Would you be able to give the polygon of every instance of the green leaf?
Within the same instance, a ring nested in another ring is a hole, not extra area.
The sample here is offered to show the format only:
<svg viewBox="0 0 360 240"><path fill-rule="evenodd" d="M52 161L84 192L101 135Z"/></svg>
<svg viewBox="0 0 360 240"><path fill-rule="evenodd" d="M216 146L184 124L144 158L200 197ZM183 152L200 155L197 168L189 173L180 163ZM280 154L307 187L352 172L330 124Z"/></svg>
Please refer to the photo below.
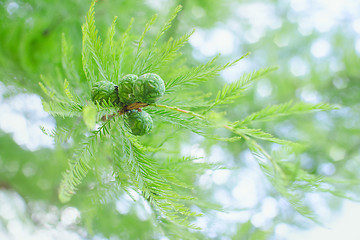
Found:
<svg viewBox="0 0 360 240"><path fill-rule="evenodd" d="M186 87L193 86L203 81L207 81L213 78L219 74L219 72L234 65L245 57L250 54L248 53L235 60L224 65L220 65L214 64L219 56L214 57L213 59L204 64L198 66L185 73L180 71L180 74L176 77L167 82L166 83L166 88L167 92L171 92L177 87Z"/></svg>
<svg viewBox="0 0 360 240"><path fill-rule="evenodd" d="M144 63L142 69L139 74L141 74L149 72L156 72L176 59L177 57L181 55L179 51L185 44L189 39L194 32L194 30L189 33L185 34L177 40L173 40L172 38L168 39L170 40L160 48L156 49L148 58Z"/></svg>
<svg viewBox="0 0 360 240"><path fill-rule="evenodd" d="M69 117L80 116L82 111L82 106L78 104L65 103L61 102L52 101L46 102L44 101L42 102L44 110L54 116Z"/></svg>
<svg viewBox="0 0 360 240"><path fill-rule="evenodd" d="M267 67L269 68L265 68L254 71L253 72L248 74L244 74L240 79L229 84L225 84L225 85L222 90L219 91L214 102L211 106L207 111L211 110L214 107L221 104L228 104L233 103L235 99L239 98L245 90L247 90L251 83L265 75L277 69L277 67ZM245 54L242 58L246 56Z"/></svg>
<svg viewBox="0 0 360 240"><path fill-rule="evenodd" d="M64 70L67 77L67 78L72 80L73 81L79 81L80 79L78 72L76 70L73 60L73 50L72 46L69 45L67 41L64 32L62 35L62 45L61 43L62 49L62 57L61 61L63 70Z"/></svg>
<svg viewBox="0 0 360 240"><path fill-rule="evenodd" d="M278 144L287 145L298 145L297 143L287 140L277 138L270 134L265 132L260 129L242 128L234 128L234 132L240 135L241 136L245 135L250 137L262 140L273 142Z"/></svg>
<svg viewBox="0 0 360 240"><path fill-rule="evenodd" d="M261 110L250 115L243 120L237 123L236 126L246 125L255 121L265 121L272 120L273 118L292 115L299 114L303 114L313 112L322 111L326 111L338 109L339 107L325 103L313 104L302 102L293 104L292 100L288 102L283 104L277 105L271 105Z"/></svg>
<svg viewBox="0 0 360 240"><path fill-rule="evenodd" d="M95 26L94 13L95 0L93 0L85 19L86 20L82 27L83 41L83 49L82 54L83 66L85 74L87 78L91 85L98 80L96 73L98 72L103 80L109 81L109 77L107 71L108 67L107 66L107 62L104 60L102 47L103 45Z"/></svg>
<svg viewBox="0 0 360 240"><path fill-rule="evenodd" d="M109 132L108 128L110 128L110 119L100 127L84 140L79 148L75 150L74 156L70 159L69 163L69 167L67 171L63 175L60 185L58 195L60 201L64 203L70 201L71 197L77 190L77 185L81 184L91 167L91 162L96 156L97 145L99 141L101 136L107 135Z"/></svg>
<svg viewBox="0 0 360 240"><path fill-rule="evenodd" d="M151 28L151 27L155 22L157 18L157 14L155 14L146 25L144 30L138 42L138 46L134 64L131 71L133 74L137 74L137 76L140 72L141 62L141 55L143 51L143 49L144 39L146 34Z"/></svg>
<svg viewBox="0 0 360 240"><path fill-rule="evenodd" d="M64 83L64 90L65 94L68 98L70 101L75 102L76 102L76 100L72 93L71 92L69 85L69 83L65 78Z"/></svg>
<svg viewBox="0 0 360 240"><path fill-rule="evenodd" d="M114 79L120 79L122 74L123 74L122 70L124 59L124 55L126 47L126 45L130 30L131 30L133 22L134 22L134 18L131 18L131 19L126 30L125 31L122 35L122 36L120 40L118 52L118 60L114 62Z"/></svg>
<svg viewBox="0 0 360 240"><path fill-rule="evenodd" d="M187 41L191 34L188 36L183 37L173 45L167 45L166 49L158 49L157 45L160 39L171 26L172 22L176 18L177 14L181 11L182 7L181 5L178 5L173 12L170 17L163 26L158 33L152 45L149 49L145 55L146 55L142 60L141 69L137 70L138 76L149 72L153 72L158 69L160 64L164 64L166 61L164 60L170 60L172 55Z"/></svg>

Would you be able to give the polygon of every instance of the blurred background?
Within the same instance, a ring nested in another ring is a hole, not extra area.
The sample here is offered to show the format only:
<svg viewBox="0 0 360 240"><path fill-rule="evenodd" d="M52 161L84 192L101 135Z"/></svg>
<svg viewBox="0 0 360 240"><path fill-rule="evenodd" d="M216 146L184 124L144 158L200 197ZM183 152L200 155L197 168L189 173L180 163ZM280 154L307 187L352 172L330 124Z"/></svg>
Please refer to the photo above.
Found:
<svg viewBox="0 0 360 240"><path fill-rule="evenodd" d="M234 105L225 110L228 118L235 121L270 104L284 103L290 100L314 103L327 102L343 106L339 110L281 119L263 123L258 126L279 137L304 143L308 146L306 152L300 156L301 167L312 173L320 174L338 184L352 197L359 196L360 138L360 128L357 121L360 117L360 2L356 0L271 0L248 1L244 0L162 0L124 1L99 0L96 7L97 26L102 34L106 34L106 30L115 15L119 17L119 32L124 31L131 17L135 18L133 33L140 34L147 20L156 12L162 20L180 3L184 7L167 35L176 37L196 29L184 50L189 66L209 60L219 53L221 61L226 62L251 51L251 55L236 65L222 72L220 76L206 86L208 91L214 92L225 83L235 81L242 73L269 66L279 66L278 70L259 81ZM55 72L61 61L61 34L65 33L74 46L75 64L81 68L81 27L91 1L47 0L0 0L0 239L168 239L157 232L149 218L150 212L139 195L137 203L125 194L111 206L103 206L95 226L89 227L85 217L90 213L86 199L79 197L67 205L60 204L57 198L57 189L62 173L67 167L66 149L71 148L71 143L59 146L49 137L42 133L39 127L54 128L58 122L66 119L54 119L43 110L39 85L40 74ZM234 143L215 143L194 135L191 142L177 139L183 154L204 157L209 161L219 161L231 168L207 172L197 178L197 183L205 196L224 207L226 212L212 212L196 219L195 223L202 228L201 236L206 239L354 239L360 239L360 231L357 225L360 219L360 204L325 193L308 193L303 196L305 202L318 216L323 226L315 223L298 214L274 189L263 174L247 148Z"/></svg>

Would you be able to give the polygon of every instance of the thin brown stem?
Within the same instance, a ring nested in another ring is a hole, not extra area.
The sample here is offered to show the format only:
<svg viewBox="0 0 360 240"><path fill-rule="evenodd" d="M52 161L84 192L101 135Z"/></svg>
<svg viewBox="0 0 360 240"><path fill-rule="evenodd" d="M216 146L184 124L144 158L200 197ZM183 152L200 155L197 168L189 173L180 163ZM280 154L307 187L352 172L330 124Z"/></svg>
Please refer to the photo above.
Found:
<svg viewBox="0 0 360 240"><path fill-rule="evenodd" d="M129 111L136 109L139 111L141 111L142 108L149 106L149 104L145 103L136 102L129 105L125 106L120 110L113 114L107 115L102 116L102 121L105 121L112 118L116 116L119 116L124 114Z"/></svg>

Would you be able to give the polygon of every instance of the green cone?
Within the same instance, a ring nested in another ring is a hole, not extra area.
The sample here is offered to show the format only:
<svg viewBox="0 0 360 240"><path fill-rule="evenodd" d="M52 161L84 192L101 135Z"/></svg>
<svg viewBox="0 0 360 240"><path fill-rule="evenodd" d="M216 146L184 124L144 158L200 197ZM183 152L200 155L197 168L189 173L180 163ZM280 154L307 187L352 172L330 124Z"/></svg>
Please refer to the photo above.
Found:
<svg viewBox="0 0 360 240"><path fill-rule="evenodd" d="M152 73L148 73L141 76L135 81L133 93L137 101L145 103L153 103L155 102L164 95L165 91L165 86L164 82L161 78L161 77L156 74Z"/></svg>
<svg viewBox="0 0 360 240"><path fill-rule="evenodd" d="M103 102L107 102L110 100L112 104L116 105L119 103L118 94L118 86L108 81L101 81L94 84L91 90L91 97L94 102L98 101L100 105L101 104L105 103Z"/></svg>
<svg viewBox="0 0 360 240"><path fill-rule="evenodd" d="M133 74L128 74L121 78L118 85L119 87L118 93L120 102L126 105L129 105L136 102L136 100L133 93L134 84L135 82L138 78L139 77Z"/></svg>
<svg viewBox="0 0 360 240"><path fill-rule="evenodd" d="M153 122L152 117L146 112L142 110L142 111L133 110L126 113L127 117L128 124L132 134L135 135L144 135L150 132L152 128Z"/></svg>

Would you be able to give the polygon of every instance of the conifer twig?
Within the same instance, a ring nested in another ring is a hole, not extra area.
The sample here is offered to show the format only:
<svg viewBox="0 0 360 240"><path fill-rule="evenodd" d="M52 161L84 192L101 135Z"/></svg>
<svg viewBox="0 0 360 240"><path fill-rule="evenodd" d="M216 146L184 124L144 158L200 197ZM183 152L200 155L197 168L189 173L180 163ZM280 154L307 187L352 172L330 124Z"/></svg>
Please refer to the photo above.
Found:
<svg viewBox="0 0 360 240"><path fill-rule="evenodd" d="M260 152L260 153L264 155L264 157L268 159L272 164L275 168L275 170L282 174L282 170L281 169L271 156L267 153L265 149L264 149L258 144L249 137L246 135L241 133L234 128L234 127L224 124L223 127L235 133L241 137L247 142L251 142ZM154 106L156 107L169 109L177 111L194 116L201 119L205 119L205 116L199 114L188 110L181 109L177 107L175 107L164 105L156 104L152 104L149 106Z"/></svg>
<svg viewBox="0 0 360 240"><path fill-rule="evenodd" d="M158 104L152 104L149 106L152 106L162 108L169 109L177 111L184 113L189 114L196 117L201 119L205 119L205 117L204 116L191 111L186 110L182 109L179 108L174 106L170 106Z"/></svg>
<svg viewBox="0 0 360 240"><path fill-rule="evenodd" d="M145 103L135 102L137 103L133 103L124 107L116 113L108 115L104 115L101 119L104 121L105 121L114 117L117 115L122 115L127 112L132 110L137 109L139 111L141 111L141 109L147 106L149 106L149 104Z"/></svg>

